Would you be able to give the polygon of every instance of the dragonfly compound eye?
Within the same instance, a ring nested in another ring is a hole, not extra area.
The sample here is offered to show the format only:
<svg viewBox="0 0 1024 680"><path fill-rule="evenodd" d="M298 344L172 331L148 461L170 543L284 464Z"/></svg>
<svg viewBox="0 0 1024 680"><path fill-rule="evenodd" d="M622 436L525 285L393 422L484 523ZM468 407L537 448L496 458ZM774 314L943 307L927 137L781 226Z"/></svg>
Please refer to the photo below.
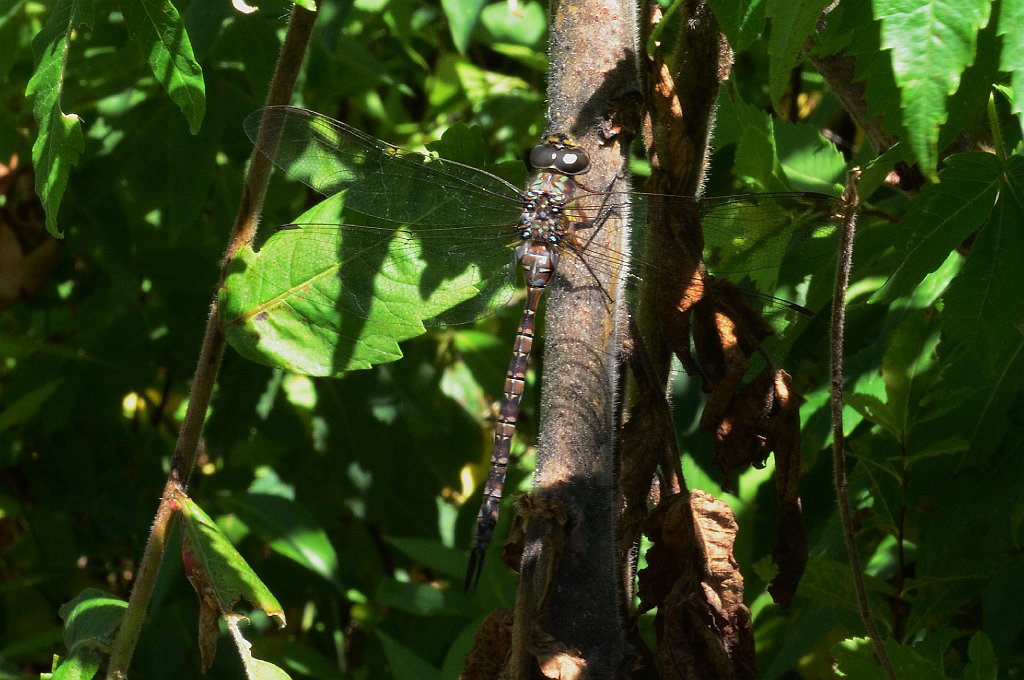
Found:
<svg viewBox="0 0 1024 680"><path fill-rule="evenodd" d="M560 172L567 175L574 175L586 173L590 168L590 162L589 157L583 149L577 147L558 150L553 166Z"/></svg>
<svg viewBox="0 0 1024 680"><path fill-rule="evenodd" d="M557 159L558 151L547 144L542 144L534 147L531 151L529 157L529 164L535 169L544 169L553 167Z"/></svg>

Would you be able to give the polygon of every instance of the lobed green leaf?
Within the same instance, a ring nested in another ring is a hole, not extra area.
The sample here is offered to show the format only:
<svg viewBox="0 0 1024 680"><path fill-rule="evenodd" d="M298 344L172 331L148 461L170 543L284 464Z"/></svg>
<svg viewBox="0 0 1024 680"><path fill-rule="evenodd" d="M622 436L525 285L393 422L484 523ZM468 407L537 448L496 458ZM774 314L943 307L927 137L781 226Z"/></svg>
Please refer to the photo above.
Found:
<svg viewBox="0 0 1024 680"><path fill-rule="evenodd" d="M891 51L892 68L901 96L904 122L908 129L911 146L925 172L931 174L937 164L937 147L939 128L947 119L946 99L957 90L962 73L975 60L978 32L987 24L991 5L987 0L939 0L923 3L918 0L876 0L873 5L875 17L881 24L882 48Z"/></svg>
<svg viewBox="0 0 1024 680"><path fill-rule="evenodd" d="M911 205L901 227L911 235L905 250L903 262L888 281L871 297L871 302L890 302L898 297L909 295L926 274L937 269L957 246L988 219L1000 190L1002 162L992 154L970 153L951 157L947 161L947 166L939 176L940 183L925 187L922 197Z"/></svg>

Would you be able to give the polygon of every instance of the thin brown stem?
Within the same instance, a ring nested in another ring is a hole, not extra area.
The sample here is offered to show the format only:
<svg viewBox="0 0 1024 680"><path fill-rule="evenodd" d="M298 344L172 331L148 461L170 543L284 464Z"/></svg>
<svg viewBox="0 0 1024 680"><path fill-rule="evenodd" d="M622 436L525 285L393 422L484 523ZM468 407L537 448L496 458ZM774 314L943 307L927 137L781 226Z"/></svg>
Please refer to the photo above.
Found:
<svg viewBox="0 0 1024 680"><path fill-rule="evenodd" d="M880 664L889 680L896 680L896 675L885 650L882 638L872 615L865 588L855 541L852 518L847 496L847 483L843 423L843 369L845 313L845 299L850 277L858 200L856 187L860 172L855 168L849 175L843 202L846 213L842 215L840 249L833 295L830 332L831 409L834 446L834 483L837 502L860 614Z"/></svg>
<svg viewBox="0 0 1024 680"><path fill-rule="evenodd" d="M895 591L892 598L892 637L897 640L901 640L904 621L903 597L906 585L906 555L905 550L907 507L905 500L901 505L897 516L896 531L897 566L895 573ZM907 460L907 452L904 442L901 446L901 453L904 459L904 464L901 479L901 487L906 499L909 483L909 464Z"/></svg>
<svg viewBox="0 0 1024 680"><path fill-rule="evenodd" d="M225 334L220 318L219 304L216 296L209 310L207 325L188 401L188 406L173 453L170 471L139 568L128 606L113 644L107 674L108 680L121 680L125 678L145 617L165 551L170 522L173 517L172 504L175 495L184 492L193 467L205 417L219 370L225 343ZM315 20L315 14L296 6L292 12L286 37L267 99L267 105L287 103L295 84ZM270 160L254 152L235 223L231 234L218 285L222 284L226 265L236 251L254 237L270 173Z"/></svg>

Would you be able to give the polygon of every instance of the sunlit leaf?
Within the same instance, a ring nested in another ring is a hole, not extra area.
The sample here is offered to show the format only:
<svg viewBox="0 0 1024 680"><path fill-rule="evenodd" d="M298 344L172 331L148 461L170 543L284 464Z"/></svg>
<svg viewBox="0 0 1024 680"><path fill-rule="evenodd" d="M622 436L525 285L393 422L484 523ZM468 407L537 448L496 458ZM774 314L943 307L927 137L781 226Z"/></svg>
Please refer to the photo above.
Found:
<svg viewBox="0 0 1024 680"><path fill-rule="evenodd" d="M465 53L468 48L472 34L486 0L441 0L441 4L448 20L450 31L455 45L461 53Z"/></svg>
<svg viewBox="0 0 1024 680"><path fill-rule="evenodd" d="M61 231L57 223L57 212L70 174L84 148L84 139L78 115L63 113L61 99L66 73L71 31L78 26L92 22L92 0L57 0L45 25L32 42L36 57L36 68L26 88L26 95L34 96L33 113L39 128L39 134L32 148L32 158L36 174L36 190L46 210L46 228L53 236L61 236Z"/></svg>
<svg viewBox="0 0 1024 680"><path fill-rule="evenodd" d="M348 244L346 235L358 239L359 234L338 229L313 229L301 227L276 233L258 251L245 247L233 259L221 296L229 342L247 358L306 375L331 376L402 358L398 343L424 333L424 322L479 293L480 272L471 269L434 291L424 290L419 280L429 263L416 252L415 237L406 232L394 232L394 238ZM343 224L339 198L331 198L296 219L298 224ZM376 259L366 257L367 248L375 248ZM374 259L381 263L377 272L369 268Z"/></svg>
<svg viewBox="0 0 1024 680"><path fill-rule="evenodd" d="M882 46L891 52L895 80L900 89L905 123L909 131L911 145L925 172L933 173L936 165L938 129L946 121L945 99L957 89L963 71L975 60L977 32L987 24L991 5L987 0L919 2L915 0L879 0L873 4L875 18L882 24Z"/></svg>
<svg viewBox="0 0 1024 680"><path fill-rule="evenodd" d="M1012 74L1011 87L1014 94L1012 98L1012 110L1018 114L1024 112L1024 33L1018 29L1024 22L1024 0L1003 0L999 5L999 12L997 33L1004 39L1000 53L1000 70Z"/></svg>
<svg viewBox="0 0 1024 680"><path fill-rule="evenodd" d="M285 626L284 613L279 603L206 513L188 498L180 496L177 500L180 511L183 537L182 556L188 576L200 597L205 601L209 598L213 599L222 615L233 613L235 604L243 598L277 621L280 626Z"/></svg>
<svg viewBox="0 0 1024 680"><path fill-rule="evenodd" d="M232 512L254 532L269 543L274 550L322 576L338 589L343 590L338 571L338 558L324 531L312 517L297 503L287 498L270 494L250 493L226 495L220 499L221 504Z"/></svg>
<svg viewBox="0 0 1024 680"><path fill-rule="evenodd" d="M201 67L195 59L190 41L177 9L169 0L121 0L121 6L130 36L146 57L154 75L185 115L193 135L199 131L206 110L205 87Z"/></svg>

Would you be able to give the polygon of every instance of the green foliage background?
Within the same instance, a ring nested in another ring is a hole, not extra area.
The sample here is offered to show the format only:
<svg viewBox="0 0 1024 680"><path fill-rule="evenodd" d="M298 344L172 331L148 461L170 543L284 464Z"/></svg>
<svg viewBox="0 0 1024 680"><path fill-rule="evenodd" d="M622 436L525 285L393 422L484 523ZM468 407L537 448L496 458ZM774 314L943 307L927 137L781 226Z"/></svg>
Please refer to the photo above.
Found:
<svg viewBox="0 0 1024 680"><path fill-rule="evenodd" d="M125 0L114 6L81 0L41 3L7 0L0 4L1 73L0 161L5 167L0 253L38 253L2 268L22 272L0 318L1 604L0 677L35 677L66 649L58 609L88 587L127 597L163 483L250 148L240 123L264 98L289 6L271 3L246 16L224 4ZM872 602L902 677L1016 678L1024 669L1021 521L1024 514L1021 402L1024 303L1019 96L1024 55L1013 22L1023 3L919 4L918 12L880 0L842 3L817 43L823 54L844 46L856 57L870 112L900 144L864 176L869 208L887 218L865 222L851 307L848 350L851 493ZM476 594L460 592L466 552L490 445L491 400L499 394L518 311L512 308L468 328L435 333L403 343L403 360L332 380L312 380L258 367L228 350L190 494L232 540L284 608L289 624L283 631L256 613L248 633L257 655L302 678L454 678L486 612L513 603L514 580L492 555ZM324 5L295 104L331 115L393 143L419 148L459 123L478 126L478 163L515 160L544 128L546 8L530 1L518 5L368 0ZM683 437L688 484L727 497L742 528L736 553L745 576L763 678L831 677L833 659L850 678L878 678L856 611L831 490L822 321L817 319L796 349L804 390L804 504L811 544L810 566L791 610L779 610L764 594L775 521L770 471L749 471L738 480L736 495L722 494L701 436ZM723 91L709 188L727 194L737 182L763 190L828 188L843 177L844 157L816 131L845 121L837 99L807 66L805 114L788 122L764 112L785 95L791 71L823 5L717 3L713 6L738 53L734 77ZM131 668L136 678L186 678L199 676L195 595L171 552ZM531 375L510 486L528 488L537 394ZM270 191L264 222L283 224L309 205L312 197L279 176ZM916 196L881 187L885 173L901 159L942 180ZM681 379L675 401L682 437L699 405L695 387ZM241 677L239 663L225 642L210 677ZM869 146L846 124L860 164L873 160ZM651 638L650 616L639 621L641 636ZM43 227L66 238L54 249ZM767 40L758 40L766 15L772 20Z"/></svg>

